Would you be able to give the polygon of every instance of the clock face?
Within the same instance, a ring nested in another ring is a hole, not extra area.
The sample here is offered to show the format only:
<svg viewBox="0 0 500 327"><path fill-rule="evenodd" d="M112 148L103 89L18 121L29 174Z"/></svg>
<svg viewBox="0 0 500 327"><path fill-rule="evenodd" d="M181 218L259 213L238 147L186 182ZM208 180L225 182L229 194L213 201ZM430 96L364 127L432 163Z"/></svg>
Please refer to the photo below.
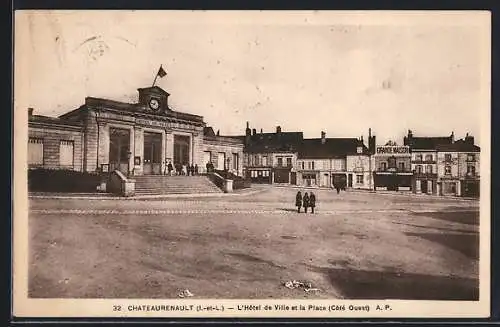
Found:
<svg viewBox="0 0 500 327"><path fill-rule="evenodd" d="M156 110L159 108L159 102L158 100L153 98L153 99L150 100L149 105L151 109Z"/></svg>

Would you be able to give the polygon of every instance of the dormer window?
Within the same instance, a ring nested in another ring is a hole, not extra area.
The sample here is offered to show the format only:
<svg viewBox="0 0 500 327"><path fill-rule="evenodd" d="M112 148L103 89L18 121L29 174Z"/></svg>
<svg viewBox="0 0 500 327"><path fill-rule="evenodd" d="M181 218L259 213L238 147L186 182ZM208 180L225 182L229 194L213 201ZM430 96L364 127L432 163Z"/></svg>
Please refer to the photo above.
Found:
<svg viewBox="0 0 500 327"><path fill-rule="evenodd" d="M360 146L358 146L357 149L357 154L362 154L363 152L363 148Z"/></svg>

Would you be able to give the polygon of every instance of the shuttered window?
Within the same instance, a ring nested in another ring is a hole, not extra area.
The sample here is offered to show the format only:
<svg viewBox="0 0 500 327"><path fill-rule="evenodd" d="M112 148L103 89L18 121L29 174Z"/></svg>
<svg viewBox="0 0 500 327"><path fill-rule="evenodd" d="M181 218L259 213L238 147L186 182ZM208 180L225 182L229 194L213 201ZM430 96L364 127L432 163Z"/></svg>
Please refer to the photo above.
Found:
<svg viewBox="0 0 500 327"><path fill-rule="evenodd" d="M31 165L43 165L43 139L39 138L29 138L28 147L28 164Z"/></svg>
<svg viewBox="0 0 500 327"><path fill-rule="evenodd" d="M60 145L60 166L63 168L73 168L74 161L74 145L73 141L61 140Z"/></svg>

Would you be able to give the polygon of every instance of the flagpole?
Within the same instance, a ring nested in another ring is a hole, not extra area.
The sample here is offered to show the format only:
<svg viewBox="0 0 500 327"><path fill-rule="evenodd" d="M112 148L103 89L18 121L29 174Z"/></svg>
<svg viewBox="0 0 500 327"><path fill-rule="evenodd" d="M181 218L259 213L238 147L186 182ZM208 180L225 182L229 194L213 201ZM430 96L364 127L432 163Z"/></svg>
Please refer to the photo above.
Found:
<svg viewBox="0 0 500 327"><path fill-rule="evenodd" d="M158 72L155 76L152 86L153 87L154 86L158 76Z"/></svg>

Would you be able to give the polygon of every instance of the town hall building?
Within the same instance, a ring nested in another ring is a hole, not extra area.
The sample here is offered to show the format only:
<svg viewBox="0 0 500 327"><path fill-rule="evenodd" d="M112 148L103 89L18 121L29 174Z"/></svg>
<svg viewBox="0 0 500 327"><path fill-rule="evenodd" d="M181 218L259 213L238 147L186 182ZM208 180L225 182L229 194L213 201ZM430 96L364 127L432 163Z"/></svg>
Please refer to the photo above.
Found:
<svg viewBox="0 0 500 327"><path fill-rule="evenodd" d="M216 135L206 135L206 124L201 116L173 110L168 102L169 93L157 86L138 89L138 103L127 103L87 96L83 105L56 118L37 115L29 108L29 129L28 162L30 168L67 169L86 172L106 172L118 170L124 174L131 176L164 174L169 162L173 165L197 165L201 171L206 167L207 161L218 157L205 154L216 151L221 162L221 169L228 168L237 175L242 175L243 144L240 140Z"/></svg>

